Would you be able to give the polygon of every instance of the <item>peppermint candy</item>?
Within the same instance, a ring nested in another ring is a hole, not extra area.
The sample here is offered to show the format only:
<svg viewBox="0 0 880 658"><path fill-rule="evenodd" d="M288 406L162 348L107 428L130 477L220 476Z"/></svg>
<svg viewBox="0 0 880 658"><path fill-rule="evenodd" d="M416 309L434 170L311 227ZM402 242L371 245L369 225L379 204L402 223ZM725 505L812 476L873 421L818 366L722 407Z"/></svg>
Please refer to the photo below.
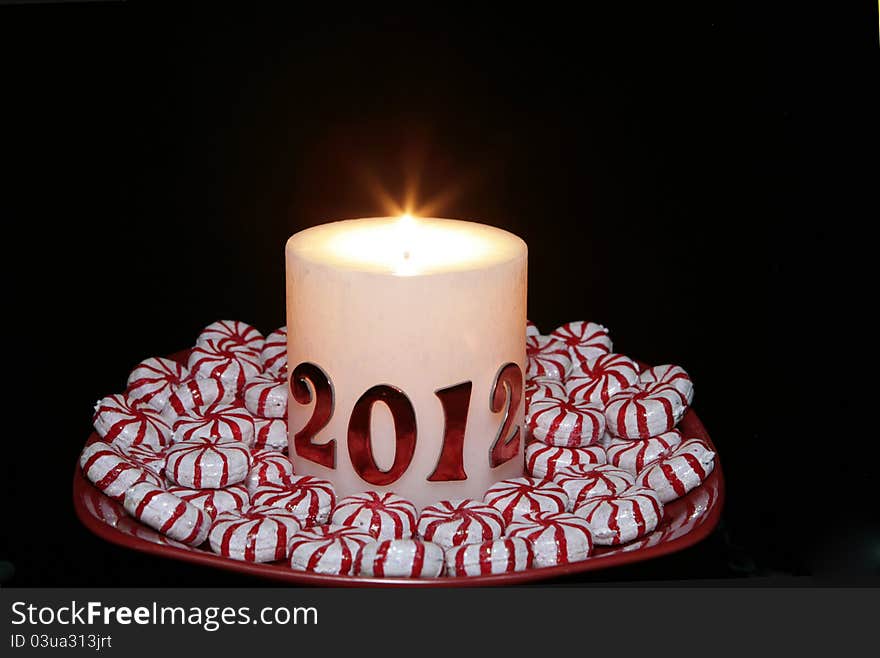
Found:
<svg viewBox="0 0 880 658"><path fill-rule="evenodd" d="M223 320L214 322L203 329L197 338L196 346L204 346L210 343L226 346L242 347L258 354L263 349L264 339L261 333L254 327L244 322L238 321Z"/></svg>
<svg viewBox="0 0 880 658"><path fill-rule="evenodd" d="M706 443L698 439L689 439L678 446L669 454L648 465L637 477L637 483L655 490L664 504L683 496L701 484L713 470L715 454Z"/></svg>
<svg viewBox="0 0 880 658"><path fill-rule="evenodd" d="M122 501L127 490L136 484L146 482L154 486L161 486L161 481L157 475L128 456L118 447L104 442L96 441L85 447L81 454L79 463L84 475L102 492L114 500Z"/></svg>
<svg viewBox="0 0 880 658"><path fill-rule="evenodd" d="M583 321L577 321L562 325L550 334L551 338L562 343L567 347L573 364L591 360L608 353L612 352L612 342L607 328L596 323Z"/></svg>
<svg viewBox="0 0 880 658"><path fill-rule="evenodd" d="M569 353L564 344L547 336L536 335L527 337L526 348L528 361L526 378L547 377L562 381L571 364Z"/></svg>
<svg viewBox="0 0 880 658"><path fill-rule="evenodd" d="M210 519L200 508L148 482L142 482L133 486L127 490L124 500L125 511L146 525L175 540L190 546L197 546L205 542L210 528Z"/></svg>
<svg viewBox="0 0 880 658"><path fill-rule="evenodd" d="M415 506L407 500L391 492L381 493L369 491L342 498L336 506L332 514L331 523L335 525L347 526L360 528L378 540L411 538L415 530L418 516Z"/></svg>
<svg viewBox="0 0 880 658"><path fill-rule="evenodd" d="M253 417L247 410L234 404L214 405L203 408L191 409L177 419L173 425L173 439L175 443L199 438L214 437L243 443L250 447L254 445L255 426Z"/></svg>
<svg viewBox="0 0 880 658"><path fill-rule="evenodd" d="M287 329L285 325L274 331L267 336L262 350L260 355L263 366L264 372L274 375L283 375L286 379L287 365Z"/></svg>
<svg viewBox="0 0 880 658"><path fill-rule="evenodd" d="M682 442L682 434L677 430L672 430L647 439L631 440L614 440L606 448L606 454L608 463L628 471L633 475L638 474L650 463L666 455Z"/></svg>
<svg viewBox="0 0 880 658"><path fill-rule="evenodd" d="M643 385L655 383L662 383L671 385L683 395L686 401L687 407L691 404L693 397L693 384L690 377L686 371L679 366L666 364L652 367L641 373L640 380Z"/></svg>
<svg viewBox="0 0 880 658"><path fill-rule="evenodd" d="M166 536L157 532L143 523L127 515L124 518L120 519L115 528L126 535L140 539L144 541L164 546L170 546L185 550L190 550L187 545Z"/></svg>
<svg viewBox="0 0 880 658"><path fill-rule="evenodd" d="M663 504L655 490L635 485L618 495L591 498L574 509L574 513L583 518L589 525L596 545L619 545L639 538L655 530L663 516Z"/></svg>
<svg viewBox="0 0 880 658"><path fill-rule="evenodd" d="M572 368L567 377L565 385L568 396L573 400L600 404L604 407L612 395L620 391L634 386L639 380L639 368L635 361L623 355L617 354L606 354L580 363Z"/></svg>
<svg viewBox="0 0 880 658"><path fill-rule="evenodd" d="M197 489L210 488L223 488L241 482L247 476L251 463L251 456L249 450L242 442L218 437L199 437L180 442L168 449L165 476L173 483L184 487Z"/></svg>
<svg viewBox="0 0 880 658"><path fill-rule="evenodd" d="M567 398L546 397L531 403L526 421L532 436L543 443L561 447L576 448L598 443L605 432L606 421L602 409L590 403L572 401Z"/></svg>
<svg viewBox="0 0 880 658"><path fill-rule="evenodd" d="M162 415L172 424L178 417L193 409L202 409L214 405L222 405L234 402L236 395L236 390L235 386L225 383L218 378L209 377L205 378L195 378L179 385L171 395L162 411Z"/></svg>
<svg viewBox="0 0 880 658"><path fill-rule="evenodd" d="M452 501L442 501L424 508L420 516L417 528L418 535L423 539L435 542L445 549L464 544L479 543L498 538L503 534L505 522L501 513L493 507L474 500L454 500Z"/></svg>
<svg viewBox="0 0 880 658"><path fill-rule="evenodd" d="M300 525L304 528L327 523L330 514L336 502L336 495L332 484L324 479L309 475L292 476L282 483L269 483L260 485L255 488L252 495L253 504L283 509L292 514L300 521Z"/></svg>
<svg viewBox="0 0 880 658"><path fill-rule="evenodd" d="M164 408L169 398L179 385L190 376L188 370L180 364L167 358L153 357L140 362L132 371L128 377L126 393L130 401L148 405L159 412Z"/></svg>
<svg viewBox="0 0 880 658"><path fill-rule="evenodd" d="M528 320L527 319L526 328L526 337L536 336L540 335L540 331L535 324Z"/></svg>
<svg viewBox="0 0 880 658"><path fill-rule="evenodd" d="M158 411L133 401L126 394L116 394L104 398L96 404L93 419L94 428L105 441L124 448L134 445L147 445L158 447L168 445L171 437L171 428Z"/></svg>
<svg viewBox="0 0 880 658"><path fill-rule="evenodd" d="M435 543L409 538L388 539L368 544L362 549L360 574L368 576L418 578L433 578L441 575L444 565L444 553L442 548Z"/></svg>
<svg viewBox="0 0 880 658"><path fill-rule="evenodd" d="M123 449L124 454L139 465L149 470L161 478L164 474L167 451L165 447L158 448L147 445L133 445Z"/></svg>
<svg viewBox="0 0 880 658"><path fill-rule="evenodd" d="M544 377L539 377L526 381L525 393L526 409L528 414L532 402L540 400L549 397L553 397L561 399L565 399L569 396L564 385L560 380Z"/></svg>
<svg viewBox="0 0 880 658"><path fill-rule="evenodd" d="M246 479L246 486L252 497L258 487L267 484L284 484L289 482L294 475L294 470L291 462L286 455L276 450L268 449L252 452L252 465Z"/></svg>
<svg viewBox="0 0 880 658"><path fill-rule="evenodd" d="M285 377L279 378L277 376L262 374L249 379L242 390L245 406L253 415L263 418L280 418L287 417L288 391Z"/></svg>
<svg viewBox="0 0 880 658"><path fill-rule="evenodd" d="M469 544L455 547L446 552L446 573L450 576L474 576L517 572L522 571L531 567L534 559L534 555L531 543L522 537L505 537L498 539L477 544Z"/></svg>
<svg viewBox="0 0 880 658"><path fill-rule="evenodd" d="M295 536L290 544L290 567L295 570L334 575L354 575L360 571L360 561L362 549L375 541L371 536L355 528L329 525L318 526L302 531Z"/></svg>
<svg viewBox="0 0 880 658"><path fill-rule="evenodd" d="M199 378L215 377L236 390L240 390L249 379L263 372L259 354L243 344L218 342L208 339L204 344L196 346L190 353L187 365L193 376Z"/></svg>
<svg viewBox="0 0 880 658"><path fill-rule="evenodd" d="M615 436L626 439L644 439L656 436L673 429L684 415L687 409L686 397L671 385L659 382L654 384L649 384L644 388L631 388L616 394L610 398L605 408L605 415L609 431Z"/></svg>
<svg viewBox="0 0 880 658"><path fill-rule="evenodd" d="M224 557L244 561L262 563L286 559L288 543L300 530L300 525L293 515L273 507L250 506L242 510L237 509L224 512L218 515L213 523L208 537L212 551Z"/></svg>
<svg viewBox="0 0 880 658"><path fill-rule="evenodd" d="M551 512L561 512L566 510L568 506L568 497L563 489L551 481L535 478L521 477L501 481L491 486L487 491L484 498L484 502L499 510L507 524L518 518L532 513L544 511Z"/></svg>
<svg viewBox="0 0 880 658"><path fill-rule="evenodd" d="M634 479L633 475L619 468L607 464L603 465L580 465L566 468L556 474L553 479L566 493L570 502L568 510L570 511L577 508L591 498L606 496L615 496L622 493L634 484Z"/></svg>
<svg viewBox="0 0 880 658"><path fill-rule="evenodd" d="M567 448L550 446L537 442L533 442L526 446L525 453L525 460L526 472L533 477L545 479L552 478L555 473L569 466L581 464L602 464L606 462L605 451L599 446L588 446L584 448Z"/></svg>
<svg viewBox="0 0 880 658"><path fill-rule="evenodd" d="M583 519L568 512L541 512L516 521L509 526L507 533L508 537L517 537L531 542L534 554L534 564L538 567L546 567L586 560L593 550L593 538L588 524Z"/></svg>
<svg viewBox="0 0 880 658"><path fill-rule="evenodd" d="M233 510L240 510L249 505L249 495L246 488L241 484L237 484L221 489L193 489L175 486L168 487L167 491L194 505L205 512L211 519L215 519L219 514Z"/></svg>
<svg viewBox="0 0 880 658"><path fill-rule="evenodd" d="M255 436L253 450L261 450L266 449L280 451L287 450L288 446L288 419L286 418L273 418L269 419L259 418L254 418L254 422Z"/></svg>

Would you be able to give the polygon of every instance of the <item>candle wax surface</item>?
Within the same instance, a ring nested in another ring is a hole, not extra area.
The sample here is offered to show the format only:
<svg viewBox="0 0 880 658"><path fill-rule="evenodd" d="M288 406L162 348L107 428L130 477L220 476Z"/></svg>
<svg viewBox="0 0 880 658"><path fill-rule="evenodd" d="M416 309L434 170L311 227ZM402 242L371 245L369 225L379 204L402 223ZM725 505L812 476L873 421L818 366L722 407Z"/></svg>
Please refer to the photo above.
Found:
<svg viewBox="0 0 880 658"><path fill-rule="evenodd" d="M339 221L306 229L290 238L288 248L304 259L354 270L408 276L465 270L521 258L526 244L515 235L498 228L459 220L428 218L415 218L405 215L401 217L374 218Z"/></svg>

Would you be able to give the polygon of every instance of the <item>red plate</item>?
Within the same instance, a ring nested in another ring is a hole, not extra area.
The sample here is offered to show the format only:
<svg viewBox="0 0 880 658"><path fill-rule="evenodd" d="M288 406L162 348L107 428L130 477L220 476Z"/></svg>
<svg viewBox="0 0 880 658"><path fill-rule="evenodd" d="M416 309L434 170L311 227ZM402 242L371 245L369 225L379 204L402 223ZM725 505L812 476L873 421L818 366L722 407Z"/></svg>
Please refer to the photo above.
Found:
<svg viewBox="0 0 880 658"><path fill-rule="evenodd" d="M420 587L511 585L559 577L637 562L679 551L697 543L710 534L719 520L724 496L724 482L720 460L716 453L714 470L703 484L683 497L666 505L662 523L654 532L641 539L620 547L599 547L590 559L570 564L497 575L427 579L401 579L358 576L336 576L293 571L284 563L258 564L223 558L207 550L189 547L163 536L127 515L122 506L99 491L86 479L77 464L73 481L73 500L77 516L94 534L112 543L162 557L205 565L279 581L297 584L333 586L383 586ZM678 427L686 438L700 438L715 449L703 425L693 410L689 410ZM187 351L170 356L185 364ZM95 432L91 434L86 445L100 438Z"/></svg>

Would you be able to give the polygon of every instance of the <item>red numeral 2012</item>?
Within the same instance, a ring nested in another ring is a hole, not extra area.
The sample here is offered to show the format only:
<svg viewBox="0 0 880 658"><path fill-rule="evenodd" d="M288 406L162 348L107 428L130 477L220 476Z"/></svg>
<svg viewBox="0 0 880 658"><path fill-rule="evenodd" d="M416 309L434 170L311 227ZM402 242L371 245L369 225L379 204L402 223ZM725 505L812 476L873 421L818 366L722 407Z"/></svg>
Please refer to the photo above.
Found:
<svg viewBox="0 0 880 658"><path fill-rule="evenodd" d="M354 469L363 480L377 486L387 486L399 479L408 468L415 453L417 427L414 407L406 394L398 388L384 384L371 387L356 402L350 416L347 434L347 446ZM329 422L334 412L334 394L331 381L323 370L315 364L306 362L298 365L290 375L290 395L296 403L303 405L314 404L312 414L305 426L294 435L294 447L299 457L333 469L336 462L336 438L321 444L314 443L314 438ZM467 480L463 458L465 433L473 383L469 381L434 391L443 409L445 423L442 443L437 465L427 479L433 482ZM523 429L515 423L515 413L521 403L524 383L521 367L514 363L507 363L498 370L490 395L489 408L494 413L504 413L501 424L489 452L488 459L492 469L518 456ZM373 454L370 429L373 405L383 403L392 414L395 436L395 457L390 469L383 470L377 465Z"/></svg>

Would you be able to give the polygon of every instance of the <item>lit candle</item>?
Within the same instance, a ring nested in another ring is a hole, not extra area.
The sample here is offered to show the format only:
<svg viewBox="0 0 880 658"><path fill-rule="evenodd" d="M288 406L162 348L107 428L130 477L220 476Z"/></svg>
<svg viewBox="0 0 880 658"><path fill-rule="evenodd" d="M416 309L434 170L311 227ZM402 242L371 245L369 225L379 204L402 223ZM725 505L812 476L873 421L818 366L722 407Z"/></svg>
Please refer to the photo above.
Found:
<svg viewBox="0 0 880 658"><path fill-rule="evenodd" d="M527 247L521 239L498 228L455 220L404 217L349 220L317 226L293 235L286 245L288 350L291 398L289 404L290 455L297 473L324 477L333 483L340 497L367 490L394 491L421 507L443 499L480 497L497 480L523 475L523 375L526 365L525 342L527 272Z"/></svg>

